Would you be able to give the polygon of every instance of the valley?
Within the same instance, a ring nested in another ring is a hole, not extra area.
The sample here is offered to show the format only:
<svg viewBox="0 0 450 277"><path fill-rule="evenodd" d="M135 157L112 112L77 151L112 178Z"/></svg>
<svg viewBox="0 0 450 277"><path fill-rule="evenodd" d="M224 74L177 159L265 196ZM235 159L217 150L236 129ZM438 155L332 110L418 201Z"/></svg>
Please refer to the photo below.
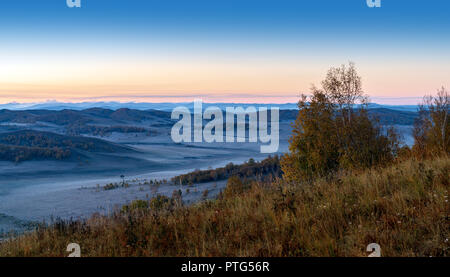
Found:
<svg viewBox="0 0 450 277"><path fill-rule="evenodd" d="M117 208L134 200L150 198L158 194L170 196L177 187L172 184L162 184L156 188L146 185L138 185L150 180L169 180L173 177L197 170L204 170L226 166L228 163L241 164L252 158L259 162L269 155L260 153L260 143L174 143L170 136L171 128L176 121L170 119L170 112L158 110L137 110L125 108L114 110L99 108L91 108L84 110L0 110L0 215L0 228L4 233L12 230L19 231L28 229L30 224L58 218L83 218L97 212L105 214L112 212ZM408 144L412 142L410 134L415 113L411 112L378 108L370 110L371 114L379 117L380 124L395 126L402 134ZM280 145L278 154L286 153L292 126L297 110L280 110ZM213 197L224 188L226 181L195 183L188 197L182 197L186 201L194 202L201 199L203 190L209 190L209 197ZM112 190L97 189L107 184L121 182L121 174L131 187Z"/></svg>

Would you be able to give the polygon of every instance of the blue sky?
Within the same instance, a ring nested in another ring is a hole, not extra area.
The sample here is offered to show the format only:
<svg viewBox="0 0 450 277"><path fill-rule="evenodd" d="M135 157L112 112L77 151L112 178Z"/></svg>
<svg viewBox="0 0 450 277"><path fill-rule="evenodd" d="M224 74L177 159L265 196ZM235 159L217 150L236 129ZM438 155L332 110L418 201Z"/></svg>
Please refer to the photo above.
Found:
<svg viewBox="0 0 450 277"><path fill-rule="evenodd" d="M382 0L382 8L368 8L365 0L312 0L308 1L264 0L182 0L82 0L82 8L68 8L64 0L3 0L0 7L0 102L13 101L43 101L53 99L77 101L88 97L127 99L154 96L156 101L166 95L183 97L203 95L212 101L243 96L279 97L278 102L290 101L323 78L327 68L354 60L363 77L366 91L375 98L417 97L432 92L442 85L449 86L450 0Z"/></svg>

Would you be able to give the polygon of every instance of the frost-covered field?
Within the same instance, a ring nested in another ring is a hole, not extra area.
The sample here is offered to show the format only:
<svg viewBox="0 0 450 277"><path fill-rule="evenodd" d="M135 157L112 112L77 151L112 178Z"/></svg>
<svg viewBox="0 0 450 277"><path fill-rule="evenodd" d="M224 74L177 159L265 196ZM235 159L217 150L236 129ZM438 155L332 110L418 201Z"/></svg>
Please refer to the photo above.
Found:
<svg viewBox="0 0 450 277"><path fill-rule="evenodd" d="M260 145L253 143L220 143L174 144L168 135L149 136L134 134L115 133L102 139L132 147L138 151L129 157L125 154L109 155L94 155L90 161L28 161L17 164L0 160L0 230L7 232L11 230L22 231L34 222L49 222L53 218L74 219L87 217L97 212L107 214L136 199L147 199L159 194L170 196L175 189L182 189L184 202L191 203L201 199L204 190L209 189L208 197L213 197L225 186L226 180L213 183L196 184L192 187L180 187L172 184L162 184L157 187L143 183L150 180L168 180L175 176L195 170L221 167L231 162L237 164L243 163L250 158L261 160L269 155L260 153ZM282 123L279 153L287 151L287 140L289 136L289 123ZM110 183L122 183L121 174L125 175L125 181L131 185L127 188L120 187L112 190L104 190L103 186ZM189 188L189 193L185 192Z"/></svg>
<svg viewBox="0 0 450 277"><path fill-rule="evenodd" d="M180 188L171 184L163 184L158 187L143 184L148 180L169 180L174 176L196 170L221 167L231 162L237 164L243 163L250 158L261 160L269 155L260 153L260 143L200 143L174 144L169 136L170 128L160 128L158 135L149 136L138 133L114 133L100 138L104 140L132 147L137 151L131 153L107 154L95 153L86 160L70 161L28 161L17 164L0 160L0 231L7 232L11 230L20 231L25 229L33 222L48 222L53 218L74 219L87 217L97 212L107 214L136 199L147 199L159 194L170 196L175 189L182 189L184 202L189 203L202 199L202 192L208 188L210 198L215 195L226 185L225 181L214 183L196 184L186 193L187 187ZM279 153L287 152L291 129L289 121L280 121L280 144ZM402 134L406 144L412 145L411 126L403 125L396 125L397 130ZM110 183L122 183L121 175L125 175L125 180L132 185L127 188L120 188L105 191L102 187Z"/></svg>

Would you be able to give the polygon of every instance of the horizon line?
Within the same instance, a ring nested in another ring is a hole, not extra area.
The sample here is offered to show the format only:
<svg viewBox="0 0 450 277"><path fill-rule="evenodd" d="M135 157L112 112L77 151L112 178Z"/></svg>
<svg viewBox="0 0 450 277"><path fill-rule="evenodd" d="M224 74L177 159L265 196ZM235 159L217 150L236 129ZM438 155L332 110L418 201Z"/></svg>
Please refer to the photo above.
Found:
<svg viewBox="0 0 450 277"><path fill-rule="evenodd" d="M46 105L44 104L53 105L75 105L103 103L104 104L129 105L140 105L150 104L154 105L161 104L193 104L195 100L191 101L181 101L167 102L169 101L161 102L157 101L153 102L135 101L89 101L69 102L55 101L47 100L49 101L35 102L14 102L0 103L0 108L3 106L23 106L15 108L28 108L39 105ZM212 101L206 101L202 100L202 103L207 104L231 104L254 105L297 105L298 101L296 102L240 102L238 101L234 102ZM383 103L372 101L367 104L372 104L386 106L418 106L420 102L415 103L417 104L407 103ZM394 100L400 100L406 98L388 98ZM407 97L406 99L417 98L411 97Z"/></svg>

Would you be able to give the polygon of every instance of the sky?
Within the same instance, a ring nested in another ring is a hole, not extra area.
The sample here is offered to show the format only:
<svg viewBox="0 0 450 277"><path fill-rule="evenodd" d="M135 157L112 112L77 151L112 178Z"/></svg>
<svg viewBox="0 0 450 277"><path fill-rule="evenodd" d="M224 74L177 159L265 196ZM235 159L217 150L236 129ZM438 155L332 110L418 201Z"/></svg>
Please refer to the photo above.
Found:
<svg viewBox="0 0 450 277"><path fill-rule="evenodd" d="M81 0L82 8L68 8L65 0L2 0L0 4L0 103L18 102L22 103L52 101L71 102L94 101L181 102L202 99L207 102L281 103L296 102L300 93L308 93L312 84L320 84L328 69L353 61L362 77L364 90L374 102L385 104L416 104L423 95L433 93L442 86L450 87L450 0L381 0L381 8L369 8L364 0L155 0Z"/></svg>

